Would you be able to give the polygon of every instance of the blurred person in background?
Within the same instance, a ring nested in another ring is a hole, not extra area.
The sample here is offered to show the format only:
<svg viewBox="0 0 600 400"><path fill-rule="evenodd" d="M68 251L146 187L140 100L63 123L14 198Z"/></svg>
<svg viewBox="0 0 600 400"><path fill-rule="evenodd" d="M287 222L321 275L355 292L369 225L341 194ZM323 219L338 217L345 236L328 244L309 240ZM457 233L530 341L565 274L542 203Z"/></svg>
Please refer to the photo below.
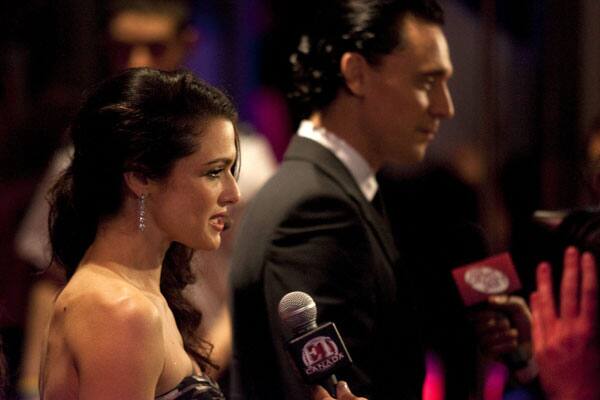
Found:
<svg viewBox="0 0 600 400"><path fill-rule="evenodd" d="M177 69L181 67L191 51L195 48L199 40L199 34L192 24L192 11L190 2L179 0L174 1L156 0L111 0L108 4L108 18L106 22L105 43L110 71L115 72L128 68L141 67L149 67L167 71Z"/></svg>
<svg viewBox="0 0 600 400"><path fill-rule="evenodd" d="M106 51L109 73L115 73L126 68L147 66L164 70L174 70L181 67L199 44L199 33L192 24L192 3L185 0L112 0L107 3L103 45ZM232 239L236 232L232 230L225 233L223 246L215 252L196 251L192 265L200 277L196 284L189 287L186 292L194 305L202 310L205 322L200 333L215 346L211 357L220 368L207 371L215 377L223 377L228 365L231 351L231 325L227 304L228 299L227 282ZM48 323L53 300L65 277L53 264L30 290L26 334L19 383L19 391L22 397L34 399L38 396L38 380L42 339ZM39 269L46 269L50 263L50 253L47 229L48 204L46 200L47 193L59 174L69 163L72 149L69 145L58 150L38 188L16 238L16 245L19 256ZM245 203L271 175L276 168L276 161L267 141L248 126L240 124L240 145L244 155L244 166L240 172L239 184L245 196L232 211L232 217L237 220L241 214Z"/></svg>
<svg viewBox="0 0 600 400"><path fill-rule="evenodd" d="M0 335L3 339L6 362L10 373L7 377L6 398L14 398L22 350L26 316L28 292L33 280L30 266L16 254L14 243L16 233L41 175L57 143L66 123L59 115L63 116L73 109L75 103L69 95L75 92L73 83L56 78L57 71L70 64L72 60L55 63L49 61L56 53L70 54L57 30L65 26L49 20L47 11L59 8L48 2L2 2L0 14L0 259ZM36 15L34 10L46 10L46 15Z"/></svg>

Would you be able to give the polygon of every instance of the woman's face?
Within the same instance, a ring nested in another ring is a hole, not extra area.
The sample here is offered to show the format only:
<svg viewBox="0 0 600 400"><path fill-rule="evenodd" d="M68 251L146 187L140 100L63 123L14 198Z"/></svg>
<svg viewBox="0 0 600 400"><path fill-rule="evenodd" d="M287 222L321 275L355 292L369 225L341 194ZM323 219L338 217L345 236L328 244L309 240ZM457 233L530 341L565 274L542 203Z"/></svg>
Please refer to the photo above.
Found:
<svg viewBox="0 0 600 400"><path fill-rule="evenodd" d="M147 202L147 210L157 227L166 234L168 241L175 241L194 249L212 250L218 248L221 242L221 236L228 218L228 207L239 200L240 195L236 180L232 173L232 167L237 155L234 126L229 120L222 118L215 118L197 127L203 131L198 137L199 142L194 153L177 161L168 177L152 183Z"/></svg>

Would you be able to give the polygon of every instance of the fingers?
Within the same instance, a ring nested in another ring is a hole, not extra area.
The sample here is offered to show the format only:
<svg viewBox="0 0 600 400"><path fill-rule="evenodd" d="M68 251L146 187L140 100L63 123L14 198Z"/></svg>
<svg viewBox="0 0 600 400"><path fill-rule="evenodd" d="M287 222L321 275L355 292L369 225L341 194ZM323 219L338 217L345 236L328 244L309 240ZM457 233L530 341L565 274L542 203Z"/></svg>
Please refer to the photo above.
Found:
<svg viewBox="0 0 600 400"><path fill-rule="evenodd" d="M539 293L535 292L530 295L530 300L532 316L532 336L533 348L534 354L539 354L542 349L545 348L545 334L544 325L541 320L541 313L540 306Z"/></svg>
<svg viewBox="0 0 600 400"><path fill-rule="evenodd" d="M337 400L368 400L363 397L356 397L350 390L347 383L344 381L339 381L336 387ZM335 400L334 398L330 396L328 392L320 385L316 385L313 389L313 400Z"/></svg>
<svg viewBox="0 0 600 400"><path fill-rule="evenodd" d="M362 397L358 397L354 396L350 390L346 382L344 381L339 381L337 387L336 386L337 398L339 400L367 400L366 398Z"/></svg>
<svg viewBox="0 0 600 400"><path fill-rule="evenodd" d="M500 357L504 354L509 353L517 349L519 340L519 334L518 330L513 328L508 317L504 314L500 312L491 310L482 310L472 315L472 317L480 349L484 355L496 359Z"/></svg>
<svg viewBox="0 0 600 400"><path fill-rule="evenodd" d="M553 294L550 264L546 262L543 262L539 264L537 271L537 291L536 300L538 308L538 317L539 323L543 326L548 326L556 321L556 314Z"/></svg>
<svg viewBox="0 0 600 400"><path fill-rule="evenodd" d="M560 307L560 316L564 318L574 318L578 315L579 269L579 252L574 247L570 246L565 252L563 264L564 266L561 284Z"/></svg>
<svg viewBox="0 0 600 400"><path fill-rule="evenodd" d="M315 385L313 389L313 400L331 400L333 399L329 394L322 386L318 385Z"/></svg>
<svg viewBox="0 0 600 400"><path fill-rule="evenodd" d="M481 335L492 334L498 331L502 330L506 330L510 329L510 322L506 315L495 311L488 310L484 311L481 311L472 315L471 317L474 323L475 330L477 334Z"/></svg>
<svg viewBox="0 0 600 400"><path fill-rule="evenodd" d="M519 296L497 295L489 297L489 302L492 306L501 311L509 317L510 325L518 330L520 341L529 341L531 337L531 313L524 299Z"/></svg>
<svg viewBox="0 0 600 400"><path fill-rule="evenodd" d="M587 252L583 254L581 263L582 265L582 279L581 302L581 317L585 319L596 326L598 288L597 271L595 261L593 257L590 253Z"/></svg>
<svg viewBox="0 0 600 400"><path fill-rule="evenodd" d="M491 357L496 358L508 353L515 351L518 347L518 333L516 329L509 329L507 330L499 331L489 334L484 335L480 337L481 349L484 354Z"/></svg>
<svg viewBox="0 0 600 400"><path fill-rule="evenodd" d="M527 306L523 298L519 296L516 296L503 294L501 295L491 295L489 298L489 303L501 309L504 312L513 310L518 311L522 309L527 309Z"/></svg>

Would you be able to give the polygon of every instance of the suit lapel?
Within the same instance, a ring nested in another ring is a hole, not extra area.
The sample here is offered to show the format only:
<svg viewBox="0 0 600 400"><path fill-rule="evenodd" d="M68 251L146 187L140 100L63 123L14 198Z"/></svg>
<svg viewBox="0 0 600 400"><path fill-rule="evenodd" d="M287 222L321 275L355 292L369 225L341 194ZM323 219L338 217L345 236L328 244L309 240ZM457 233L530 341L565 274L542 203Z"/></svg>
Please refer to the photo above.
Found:
<svg viewBox="0 0 600 400"><path fill-rule="evenodd" d="M350 172L340 160L330 151L315 141L294 135L283 160L301 160L310 162L340 185L343 191L358 205L367 224L376 237L381 247L389 262L393 266L397 265L398 253L387 221L382 218L364 196Z"/></svg>

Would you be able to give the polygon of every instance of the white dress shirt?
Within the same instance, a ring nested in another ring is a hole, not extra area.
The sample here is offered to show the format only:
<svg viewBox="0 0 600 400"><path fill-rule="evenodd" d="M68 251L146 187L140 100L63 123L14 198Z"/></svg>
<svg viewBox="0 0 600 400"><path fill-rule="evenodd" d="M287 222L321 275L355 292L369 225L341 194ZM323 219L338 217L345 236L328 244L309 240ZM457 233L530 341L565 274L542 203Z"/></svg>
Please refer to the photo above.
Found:
<svg viewBox="0 0 600 400"><path fill-rule="evenodd" d="M298 136L313 140L329 150L346 166L357 183L362 193L369 202L372 201L378 189L378 185L375 177L375 173L364 158L352 147L345 141L331 132L326 130L325 128L317 127L309 120L303 120L300 125L298 131Z"/></svg>

